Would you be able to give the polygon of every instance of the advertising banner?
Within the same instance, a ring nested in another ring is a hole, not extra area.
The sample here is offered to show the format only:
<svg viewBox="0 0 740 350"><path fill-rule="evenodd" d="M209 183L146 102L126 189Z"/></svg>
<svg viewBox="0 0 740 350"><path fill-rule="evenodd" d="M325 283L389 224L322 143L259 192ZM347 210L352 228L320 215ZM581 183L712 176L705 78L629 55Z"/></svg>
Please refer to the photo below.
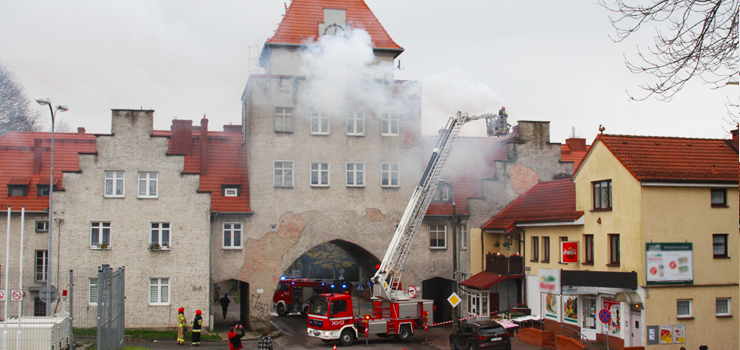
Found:
<svg viewBox="0 0 740 350"><path fill-rule="evenodd" d="M556 269L551 269L539 268L538 273L539 291L542 293L557 294L561 294L561 287L560 270Z"/></svg>
<svg viewBox="0 0 740 350"><path fill-rule="evenodd" d="M561 243L561 256L562 254L561 261L563 263L578 263L578 241L566 241Z"/></svg>
<svg viewBox="0 0 740 350"><path fill-rule="evenodd" d="M667 344L671 344L673 343L672 330L672 325L660 325L660 344L663 345Z"/></svg>
<svg viewBox="0 0 740 350"><path fill-rule="evenodd" d="M673 339L674 343L678 344L682 344L685 343L685 325L683 324L674 324L673 327Z"/></svg>
<svg viewBox="0 0 740 350"><path fill-rule="evenodd" d="M648 285L665 284L693 284L693 243L646 243L646 279Z"/></svg>
<svg viewBox="0 0 740 350"><path fill-rule="evenodd" d="M573 324L578 326L578 298L574 296L564 296L561 298L563 307L563 322Z"/></svg>
<svg viewBox="0 0 740 350"><path fill-rule="evenodd" d="M609 310L610 314L611 314L610 321L608 325L608 330L610 335L620 336L621 330L621 320L620 303L615 301L610 298L603 298L603 309Z"/></svg>
<svg viewBox="0 0 740 350"><path fill-rule="evenodd" d="M543 302L544 308L544 314L545 318L548 318L553 320L560 321L559 316L559 308L558 304L559 296L554 294L545 294L544 303Z"/></svg>

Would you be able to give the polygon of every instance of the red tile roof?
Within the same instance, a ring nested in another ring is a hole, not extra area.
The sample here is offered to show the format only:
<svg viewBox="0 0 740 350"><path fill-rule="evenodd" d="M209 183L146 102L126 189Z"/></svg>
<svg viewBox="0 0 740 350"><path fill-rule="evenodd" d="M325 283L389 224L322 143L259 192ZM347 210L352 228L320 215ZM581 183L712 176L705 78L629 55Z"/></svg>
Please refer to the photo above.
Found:
<svg viewBox="0 0 740 350"><path fill-rule="evenodd" d="M500 275L492 272L482 271L472 276L468 279L459 283L461 285L473 288L480 290L487 289L496 284L508 279L516 278L520 279L524 277L521 275Z"/></svg>
<svg viewBox="0 0 740 350"><path fill-rule="evenodd" d="M21 206L25 207L26 211L41 211L48 210L49 196L38 197L36 184L49 185L51 132L19 132L11 131L0 137L0 210L7 210L7 206L13 206L12 210L20 210ZM96 138L94 134L76 133L54 133L54 174L55 190L63 190L63 172L79 171L79 153L94 153L96 149ZM28 184L26 197L8 197L8 184ZM34 175L34 141L37 139L41 140L39 153L40 157L40 167L38 172Z"/></svg>
<svg viewBox="0 0 740 350"><path fill-rule="evenodd" d="M293 0L274 35L268 40L266 44L279 44L302 45L309 41L315 41L318 37L318 24L324 22L324 9L346 9L346 21L354 28L362 28L370 34L374 48L381 49L404 50L401 46L395 43L363 0Z"/></svg>
<svg viewBox="0 0 740 350"><path fill-rule="evenodd" d="M544 222L563 222L574 221L580 218L584 212L576 210L575 189L575 183L570 180L557 180L551 181L539 182L481 227L487 230L501 230L507 232L511 232L517 224Z"/></svg>
<svg viewBox="0 0 740 350"><path fill-rule="evenodd" d="M590 145L586 145L586 140L581 138L571 138L567 139L565 144L561 144L561 161L566 162L573 162L574 173L578 168L586 155L590 149Z"/></svg>
<svg viewBox="0 0 740 350"><path fill-rule="evenodd" d="M599 134L593 144L603 143L638 181L647 182L738 183L738 150L732 146L732 140L666 137L616 135Z"/></svg>

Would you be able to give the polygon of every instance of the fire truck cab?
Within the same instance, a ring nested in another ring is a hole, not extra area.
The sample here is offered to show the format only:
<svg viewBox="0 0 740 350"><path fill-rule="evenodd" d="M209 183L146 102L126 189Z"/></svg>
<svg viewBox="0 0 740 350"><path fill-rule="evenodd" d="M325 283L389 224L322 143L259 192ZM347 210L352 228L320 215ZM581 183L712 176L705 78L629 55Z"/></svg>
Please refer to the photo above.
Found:
<svg viewBox="0 0 740 350"><path fill-rule="evenodd" d="M324 293L333 292L352 291L352 284L346 281L336 281L316 279L290 279L282 277L278 284L273 297L272 310L282 317L284 317L291 313L299 313L304 316L307 314L309 306L308 300L311 296Z"/></svg>

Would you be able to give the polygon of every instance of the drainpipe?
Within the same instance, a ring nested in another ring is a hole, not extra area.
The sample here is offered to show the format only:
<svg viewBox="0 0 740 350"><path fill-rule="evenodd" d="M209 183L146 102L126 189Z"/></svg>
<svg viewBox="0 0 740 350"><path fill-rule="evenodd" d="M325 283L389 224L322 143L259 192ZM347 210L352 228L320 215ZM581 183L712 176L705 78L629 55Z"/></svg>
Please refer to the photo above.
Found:
<svg viewBox="0 0 740 350"><path fill-rule="evenodd" d="M526 257L525 253L526 251L526 233L524 229L518 228L522 233L521 236L521 250L520 254L521 254L524 271L524 280L522 284L523 302L525 304L529 307L527 300L527 284Z"/></svg>

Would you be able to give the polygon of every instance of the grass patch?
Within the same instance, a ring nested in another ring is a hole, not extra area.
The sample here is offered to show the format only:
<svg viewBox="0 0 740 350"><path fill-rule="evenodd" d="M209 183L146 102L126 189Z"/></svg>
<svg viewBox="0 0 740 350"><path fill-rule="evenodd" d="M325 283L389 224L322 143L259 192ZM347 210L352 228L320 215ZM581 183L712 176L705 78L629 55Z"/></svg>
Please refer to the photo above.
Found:
<svg viewBox="0 0 740 350"><path fill-rule="evenodd" d="M127 339L148 340L175 340L177 337L177 331L169 330L134 329L126 329L124 333ZM204 341L218 341L222 339L217 333L214 333L203 331L200 338ZM190 339L192 332L188 331L186 334L186 339Z"/></svg>

